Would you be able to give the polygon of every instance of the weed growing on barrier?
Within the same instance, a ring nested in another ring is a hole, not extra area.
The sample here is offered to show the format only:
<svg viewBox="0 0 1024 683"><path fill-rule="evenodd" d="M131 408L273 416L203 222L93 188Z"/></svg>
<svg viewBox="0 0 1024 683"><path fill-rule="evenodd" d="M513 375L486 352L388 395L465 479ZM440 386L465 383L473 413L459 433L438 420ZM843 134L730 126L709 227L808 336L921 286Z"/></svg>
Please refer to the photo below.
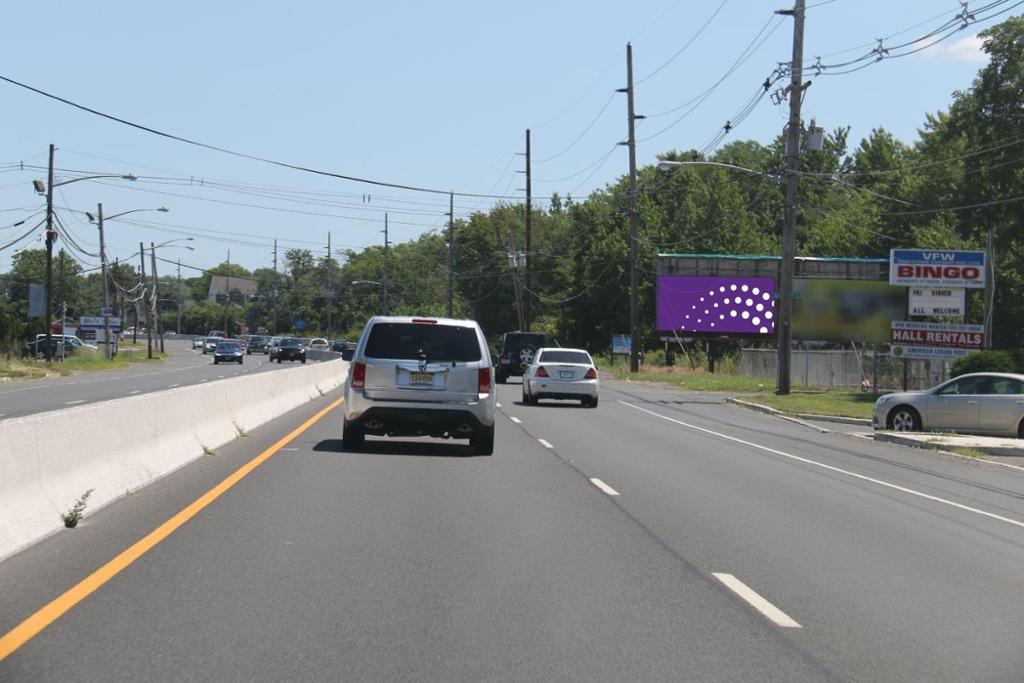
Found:
<svg viewBox="0 0 1024 683"><path fill-rule="evenodd" d="M85 492L77 499L72 507L66 512L61 515L66 528L75 528L82 517L87 504L87 501L94 489L90 489Z"/></svg>
<svg viewBox="0 0 1024 683"><path fill-rule="evenodd" d="M200 444L202 448L203 454L209 456L215 456L217 455L216 451L215 451L204 444Z"/></svg>
<svg viewBox="0 0 1024 683"><path fill-rule="evenodd" d="M235 428L237 436L240 438L245 438L249 436L248 432L236 422L232 421Z"/></svg>

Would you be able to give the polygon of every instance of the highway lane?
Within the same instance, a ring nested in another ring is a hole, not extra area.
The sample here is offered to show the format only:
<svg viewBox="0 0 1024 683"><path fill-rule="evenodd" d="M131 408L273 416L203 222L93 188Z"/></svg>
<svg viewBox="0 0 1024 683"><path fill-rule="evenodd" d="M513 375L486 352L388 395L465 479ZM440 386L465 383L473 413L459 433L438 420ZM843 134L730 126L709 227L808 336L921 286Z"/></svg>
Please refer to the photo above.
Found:
<svg viewBox="0 0 1024 683"><path fill-rule="evenodd" d="M780 604L803 626L801 642L844 680L1018 680L1024 667L1024 611L1006 597L1020 592L1020 568L1024 563L1024 473L983 463L828 433L725 404L720 397L634 384L606 382L597 412L563 402L521 406L518 386L503 388L503 409L516 427L548 442L561 457L616 489L622 507L698 566L730 568Z"/></svg>
<svg viewBox="0 0 1024 683"><path fill-rule="evenodd" d="M162 363L150 364L136 363L122 369L77 373L69 376L0 384L0 419L4 419L163 390L237 376L241 374L267 371L277 367L289 367L288 362L280 365L268 363L266 355L247 355L242 365L232 364L213 365L212 356L191 349L191 342L174 340L165 342L165 349L172 355Z"/></svg>
<svg viewBox="0 0 1024 683"><path fill-rule="evenodd" d="M752 680L1017 680L1024 667L1024 615L1017 600L1024 549L1024 478L1017 472L814 430L722 404L718 397L606 382L599 409L518 405L519 385L499 386L500 410L495 456L474 458L463 442L370 440L365 453L345 453L340 446L340 409L332 410L190 520L0 663L0 680L129 680ZM79 530L61 533L0 564L0 635L137 540L339 396L333 392L87 519Z"/></svg>

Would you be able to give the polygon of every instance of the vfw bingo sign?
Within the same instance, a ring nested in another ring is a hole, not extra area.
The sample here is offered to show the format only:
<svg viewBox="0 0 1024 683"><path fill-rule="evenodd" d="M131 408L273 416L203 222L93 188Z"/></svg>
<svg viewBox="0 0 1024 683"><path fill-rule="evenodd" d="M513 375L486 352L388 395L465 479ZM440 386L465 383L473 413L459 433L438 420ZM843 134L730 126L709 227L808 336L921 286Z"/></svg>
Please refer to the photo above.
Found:
<svg viewBox="0 0 1024 683"><path fill-rule="evenodd" d="M985 251L893 249L890 254L890 284L898 286L919 287L984 288L986 278Z"/></svg>

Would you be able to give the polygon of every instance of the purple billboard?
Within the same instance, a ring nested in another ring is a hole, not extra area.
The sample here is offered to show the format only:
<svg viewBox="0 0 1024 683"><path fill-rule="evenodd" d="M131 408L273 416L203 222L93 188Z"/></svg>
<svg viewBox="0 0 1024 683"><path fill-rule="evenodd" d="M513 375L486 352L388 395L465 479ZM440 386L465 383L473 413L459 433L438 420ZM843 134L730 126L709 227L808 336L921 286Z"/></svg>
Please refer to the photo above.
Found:
<svg viewBox="0 0 1024 683"><path fill-rule="evenodd" d="M662 331L673 331L683 336L688 334L719 335L772 336L775 332L774 278L730 277L708 277L673 275L659 275L657 287L657 330Z"/></svg>

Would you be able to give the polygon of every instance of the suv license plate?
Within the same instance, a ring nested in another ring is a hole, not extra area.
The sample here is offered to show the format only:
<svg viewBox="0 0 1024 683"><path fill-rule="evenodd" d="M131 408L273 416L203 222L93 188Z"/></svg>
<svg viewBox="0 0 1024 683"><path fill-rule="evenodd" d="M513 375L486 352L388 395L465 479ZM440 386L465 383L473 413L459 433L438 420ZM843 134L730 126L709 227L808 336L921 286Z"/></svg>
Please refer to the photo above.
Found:
<svg viewBox="0 0 1024 683"><path fill-rule="evenodd" d="M433 381L434 373L424 372L412 372L410 375L410 384L417 385L433 385Z"/></svg>

